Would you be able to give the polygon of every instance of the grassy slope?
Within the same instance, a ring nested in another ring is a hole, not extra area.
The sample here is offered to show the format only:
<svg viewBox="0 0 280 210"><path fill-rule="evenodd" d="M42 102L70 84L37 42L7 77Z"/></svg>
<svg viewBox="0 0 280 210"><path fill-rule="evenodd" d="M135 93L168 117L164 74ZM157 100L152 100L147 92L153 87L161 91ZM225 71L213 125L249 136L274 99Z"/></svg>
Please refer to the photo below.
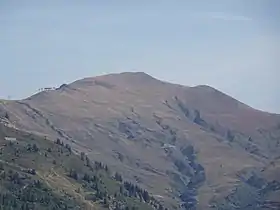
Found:
<svg viewBox="0 0 280 210"><path fill-rule="evenodd" d="M270 161L258 154L266 156L272 159L279 155L279 132L273 132L280 117L257 111L209 87L204 86L189 88L163 83L143 75L128 73L80 80L58 90L38 94L26 100L10 102L0 106L2 110L9 113L11 122L20 128L47 135L54 139L58 137L63 139L82 151L87 152L90 158L104 162L126 176L129 180L137 181L156 195L161 196L166 203L177 202L173 196L179 196L177 185L189 189L189 187L181 184L180 180L167 175L170 170L188 181L190 177L180 172L174 165L174 160L179 159L188 166L189 157L182 157L179 149L191 144L195 149L197 162L205 169L206 179L198 188L199 209L208 209L209 202L214 199L224 198L235 190L240 181L236 174L243 169L254 167L262 168ZM166 154L162 147L163 143L174 144L179 152L173 155ZM194 122L194 110L200 111L200 121ZM118 158L119 154L124 154L124 158ZM232 135L227 135L229 130ZM174 181L177 186L173 187Z"/></svg>
<svg viewBox="0 0 280 210"><path fill-rule="evenodd" d="M125 196L129 192L124 189L124 193L120 194L120 188L124 183L118 182L110 175L110 171L105 170L104 166L100 167L99 163L90 163L90 167L86 166L86 158L83 160L68 149L63 145L59 145L34 135L25 133L8 128L0 124L0 143L1 151L0 156L1 176L0 180L1 198L0 207L4 209L13 206L13 209L19 209L23 208L28 209L108 209L108 206L118 206L128 207L128 209L152 209L151 205L144 202L140 202L139 198ZM83 181L84 173L92 177L96 177L96 181ZM17 142L10 142L3 139L7 136L17 137ZM77 173L78 178L74 179L68 176L71 170ZM36 174L30 174L30 169L35 169ZM97 191L104 194L99 199ZM108 204L104 205L104 198ZM6 202L2 201L6 198Z"/></svg>

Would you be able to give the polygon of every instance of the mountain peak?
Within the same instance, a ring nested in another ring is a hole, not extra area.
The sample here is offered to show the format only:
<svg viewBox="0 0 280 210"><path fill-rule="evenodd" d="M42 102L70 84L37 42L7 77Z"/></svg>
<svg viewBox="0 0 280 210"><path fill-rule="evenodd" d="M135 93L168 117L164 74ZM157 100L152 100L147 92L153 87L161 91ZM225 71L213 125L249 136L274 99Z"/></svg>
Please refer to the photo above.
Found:
<svg viewBox="0 0 280 210"><path fill-rule="evenodd" d="M133 84L135 85L138 84L147 84L145 83L160 81L155 78L144 72L123 72L121 73L116 73L99 76L91 78L91 79L96 80L100 80L105 81L111 83Z"/></svg>
<svg viewBox="0 0 280 210"><path fill-rule="evenodd" d="M147 80L153 79L151 80L156 80L155 78L148 74L144 72L122 72L124 73L119 73L119 76L127 77L133 79L134 79L144 80L142 79Z"/></svg>
<svg viewBox="0 0 280 210"><path fill-rule="evenodd" d="M123 72L119 74L122 74L127 75L142 76L147 76L152 77L150 75L144 72L140 72L142 71L138 72Z"/></svg>

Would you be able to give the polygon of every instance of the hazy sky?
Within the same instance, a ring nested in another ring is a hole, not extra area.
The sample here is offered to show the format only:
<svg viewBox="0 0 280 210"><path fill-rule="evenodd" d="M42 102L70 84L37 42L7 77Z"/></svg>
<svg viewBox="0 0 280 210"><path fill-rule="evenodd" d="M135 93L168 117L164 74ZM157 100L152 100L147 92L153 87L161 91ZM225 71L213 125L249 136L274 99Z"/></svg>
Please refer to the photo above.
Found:
<svg viewBox="0 0 280 210"><path fill-rule="evenodd" d="M0 0L0 98L6 98L10 96L14 99L26 97L36 92L38 88L58 85L76 80L85 77L98 75L106 73L128 71L143 71L160 79L187 85L207 84L219 89L252 106L259 109L280 113L280 0L151 0L140 0L136 1L124 0L47 0L43 1L33 0Z"/></svg>

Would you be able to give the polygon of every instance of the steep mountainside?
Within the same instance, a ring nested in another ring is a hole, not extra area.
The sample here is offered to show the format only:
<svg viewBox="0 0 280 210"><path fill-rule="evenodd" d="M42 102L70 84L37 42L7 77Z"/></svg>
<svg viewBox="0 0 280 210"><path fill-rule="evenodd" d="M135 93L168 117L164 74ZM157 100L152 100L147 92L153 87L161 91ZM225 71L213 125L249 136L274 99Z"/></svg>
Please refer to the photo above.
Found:
<svg viewBox="0 0 280 210"><path fill-rule="evenodd" d="M142 189L138 186L124 180L121 175L110 170L107 165L100 162L92 161L83 153L75 154L69 144L65 144L59 138L54 142L32 134L9 128L0 124L0 209L7 210L56 210L74 209L96 210L111 209L140 210L165 209L148 191Z"/></svg>
<svg viewBox="0 0 280 210"><path fill-rule="evenodd" d="M121 173L124 177L140 186L149 190L160 200L164 201L169 208L204 209L214 208L227 209L263 209L267 206L279 205L279 178L280 136L280 116L256 110L208 86L187 87L168 83L157 80L144 73L132 73L113 74L80 80L68 85L63 85L56 90L39 93L25 100L3 102L0 106L0 115L3 121L8 125L33 132L54 139L59 138L71 145L73 149L85 152L89 158L106 163L111 168ZM262 185L255 186L259 179L263 180ZM250 198L245 197L252 194Z"/></svg>

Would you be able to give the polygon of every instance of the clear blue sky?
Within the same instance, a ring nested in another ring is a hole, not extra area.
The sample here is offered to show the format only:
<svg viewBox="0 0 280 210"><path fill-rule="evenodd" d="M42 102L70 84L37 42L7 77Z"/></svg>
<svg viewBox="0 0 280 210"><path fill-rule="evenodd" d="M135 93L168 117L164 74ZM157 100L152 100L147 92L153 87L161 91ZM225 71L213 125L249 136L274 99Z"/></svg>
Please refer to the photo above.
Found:
<svg viewBox="0 0 280 210"><path fill-rule="evenodd" d="M157 0L140 0L136 1L122 0L87 0L74 0L70 1L56 0L39 1L35 0L0 0L0 98L6 98L10 95L14 99L23 98L33 94L40 87L55 86L85 77L98 75L106 73L128 71L143 71L157 78L186 85L208 84L256 108L273 112L280 112L280 0Z"/></svg>

